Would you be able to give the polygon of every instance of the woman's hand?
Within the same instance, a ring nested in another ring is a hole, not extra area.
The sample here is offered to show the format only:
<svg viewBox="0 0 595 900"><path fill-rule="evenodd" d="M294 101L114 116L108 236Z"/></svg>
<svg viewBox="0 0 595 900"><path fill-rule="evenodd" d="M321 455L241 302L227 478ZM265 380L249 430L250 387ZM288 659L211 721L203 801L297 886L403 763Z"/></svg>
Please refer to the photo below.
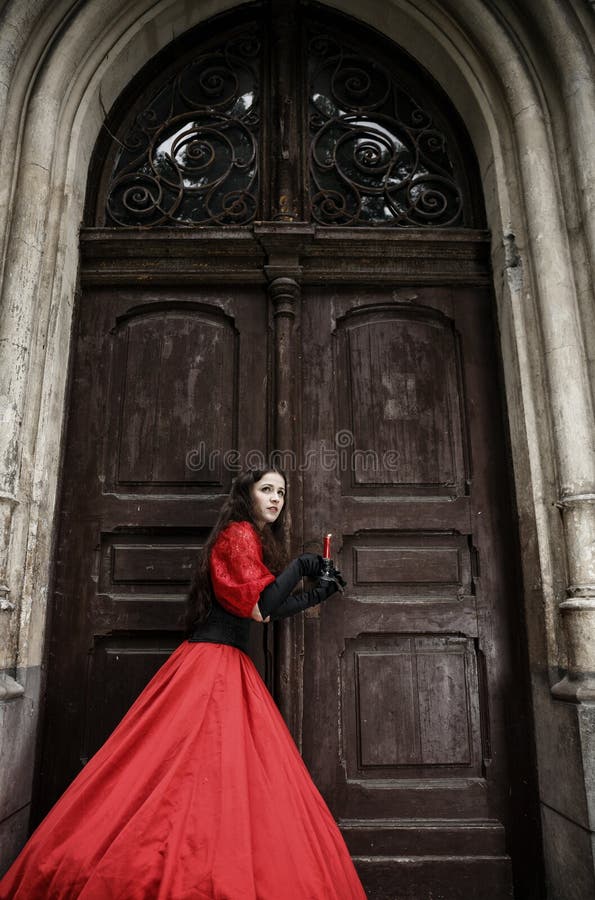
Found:
<svg viewBox="0 0 595 900"><path fill-rule="evenodd" d="M259 608L258 601L254 606L251 613L251 618L256 621L262 623L268 623L270 620L270 616L263 618Z"/></svg>
<svg viewBox="0 0 595 900"><path fill-rule="evenodd" d="M316 578L321 574L323 563L322 557L320 555L311 553L304 553L297 558L302 576L312 578Z"/></svg>

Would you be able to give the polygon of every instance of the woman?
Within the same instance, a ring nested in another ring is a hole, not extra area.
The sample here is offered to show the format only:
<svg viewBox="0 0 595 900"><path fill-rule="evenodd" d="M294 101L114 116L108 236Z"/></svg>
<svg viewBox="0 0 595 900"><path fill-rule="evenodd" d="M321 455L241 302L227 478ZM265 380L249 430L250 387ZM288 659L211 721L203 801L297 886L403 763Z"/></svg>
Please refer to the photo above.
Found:
<svg viewBox="0 0 595 900"><path fill-rule="evenodd" d="M284 566L282 537L286 482L279 469L248 471L238 477L200 558L190 594L195 619L189 636L156 674L102 748L94 756L43 821L0 884L0 900L237 900L361 900L365 895L336 824L309 775L279 713L246 651L251 620L269 622L321 602L336 592L340 573L321 578L321 557L306 553ZM316 586L301 593L291 593L303 575L317 579Z"/></svg>

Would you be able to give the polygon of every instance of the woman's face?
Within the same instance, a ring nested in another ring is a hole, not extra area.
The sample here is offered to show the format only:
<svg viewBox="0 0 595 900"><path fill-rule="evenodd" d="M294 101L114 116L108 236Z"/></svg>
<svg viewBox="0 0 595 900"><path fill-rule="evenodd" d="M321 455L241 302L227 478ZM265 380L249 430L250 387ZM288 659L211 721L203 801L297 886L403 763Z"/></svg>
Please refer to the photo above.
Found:
<svg viewBox="0 0 595 900"><path fill-rule="evenodd" d="M282 510L285 500L285 480L281 475L275 472L266 472L262 478L251 486L251 494L253 514L258 527L262 529L265 525L274 523Z"/></svg>

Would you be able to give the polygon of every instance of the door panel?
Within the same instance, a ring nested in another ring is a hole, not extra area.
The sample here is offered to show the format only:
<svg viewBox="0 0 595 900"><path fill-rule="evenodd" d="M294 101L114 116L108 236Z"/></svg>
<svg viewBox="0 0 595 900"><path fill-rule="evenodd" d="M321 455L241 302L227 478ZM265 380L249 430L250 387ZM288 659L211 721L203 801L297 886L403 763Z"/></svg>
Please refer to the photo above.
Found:
<svg viewBox="0 0 595 900"><path fill-rule="evenodd" d="M267 299L258 287L237 292L200 288L190 291L89 289L81 299L63 485L48 680L47 712L41 773L42 813L102 743L155 671L182 639L186 592L198 549L206 538L232 482L233 467L225 452L246 452L266 445L267 339ZM265 659L262 631L254 630L253 655L262 671Z"/></svg>
<svg viewBox="0 0 595 900"><path fill-rule="evenodd" d="M347 776L355 778L398 777L402 776L436 778L458 774L464 776L480 767L479 719L477 705L477 677L473 642L462 637L394 636L388 633L381 636L368 634L347 642L343 668L343 690L351 695L344 712L349 734L358 735L357 743L349 743L350 751L346 756Z"/></svg>
<svg viewBox="0 0 595 900"><path fill-rule="evenodd" d="M503 561L509 541L502 523L506 510L505 449L500 424L489 294L479 289L419 288L406 303L395 299L391 289L343 288L305 293L302 312L304 459L325 459L324 465L310 466L304 479L304 533L307 547L314 547L327 529L335 535L334 554L349 584L344 595L307 614L304 675L304 757L344 831L372 897L419 897L420 873L443 892L445 864L458 873L444 897L471 897L468 877L484 868L492 883L490 898L510 896L512 871L503 847L509 818L503 691L509 672L508 603L511 591ZM317 354L317 346L333 345L333 353ZM475 874L475 891L484 880Z"/></svg>
<svg viewBox="0 0 595 900"><path fill-rule="evenodd" d="M118 318L114 334L110 393L112 430L118 452L110 453L111 485L120 492L156 492L173 487L194 493L213 489L226 490L230 482L222 468L222 455L212 456L210 467L208 457L201 466L188 466L186 456L179 448L198 448L199 441L209 448L231 449L238 415L233 388L238 382L236 345L237 333L232 319L223 314L208 313L199 305L189 302L182 311L175 302L161 309L143 305Z"/></svg>
<svg viewBox="0 0 595 900"><path fill-rule="evenodd" d="M335 332L338 355L337 381L346 388L338 398L339 427L350 441L346 448L343 493L353 495L359 492L390 493L402 494L412 489L417 494L458 496L463 493L466 477L459 400L461 390L458 380L457 339L449 320L430 308L378 304L371 307L354 307L338 319Z"/></svg>

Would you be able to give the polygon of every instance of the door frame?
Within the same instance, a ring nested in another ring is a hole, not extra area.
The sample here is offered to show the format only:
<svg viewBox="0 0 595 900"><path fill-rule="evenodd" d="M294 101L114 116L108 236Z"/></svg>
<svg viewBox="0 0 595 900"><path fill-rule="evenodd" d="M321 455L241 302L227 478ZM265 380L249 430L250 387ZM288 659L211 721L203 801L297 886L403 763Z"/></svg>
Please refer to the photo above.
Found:
<svg viewBox="0 0 595 900"><path fill-rule="evenodd" d="M562 886L568 866L576 866L592 884L592 859L575 834L587 834L589 799L584 780L588 708L578 701L589 697L594 642L584 643L592 615L582 602L559 608L561 600L580 591L589 559L587 542L593 502L587 493L567 497L568 484L590 485L589 438L593 417L584 337L579 326L589 297L579 286L589 280L580 249L590 235L580 225L569 240L568 221L585 222L591 192L571 189L580 182L584 168L570 163L589 159L590 134L577 110L588 107L590 84L575 77L588 57L581 21L550 0L545 11L555 24L550 42L540 39L539 29L518 29L514 11L502 5L500 18L475 0L464 0L450 15L434 0L421 12L416 3L372 3L357 15L409 49L437 79L446 77L450 96L465 117L481 165L488 217L493 232L494 290L497 298L523 552L525 631L531 662L540 770L545 774L541 791L546 839L569 850L563 864L554 855L547 868L552 885ZM109 2L107 16L98 17L92 4L57 5L44 0L35 19L21 21L18 40L9 27L1 38L11 49L3 147L10 164L3 172L7 198L5 238L5 374L9 391L3 443L7 449L2 506L7 550L1 594L8 618L4 671L15 677L4 729L11 760L5 776L20 787L8 807L15 849L26 833L32 760L43 689L42 663L60 461L66 391L65 366L77 286L77 243L90 158L107 107L145 62L175 34L222 8L221 2L191 8L181 0L142 15L120 16L120 3ZM566 703L552 699L551 688L568 670L574 677L584 663L586 680L576 677ZM34 179L37 203L16 185ZM568 323L563 354L559 352L559 321ZM581 801L578 805L564 777L570 771ZM570 84L574 86L570 108L563 100ZM551 423L553 414L562 417L554 433ZM569 174L567 183L559 179L560 166ZM543 165L533 165L537 147ZM572 134L569 156L567 133L569 122Z"/></svg>

